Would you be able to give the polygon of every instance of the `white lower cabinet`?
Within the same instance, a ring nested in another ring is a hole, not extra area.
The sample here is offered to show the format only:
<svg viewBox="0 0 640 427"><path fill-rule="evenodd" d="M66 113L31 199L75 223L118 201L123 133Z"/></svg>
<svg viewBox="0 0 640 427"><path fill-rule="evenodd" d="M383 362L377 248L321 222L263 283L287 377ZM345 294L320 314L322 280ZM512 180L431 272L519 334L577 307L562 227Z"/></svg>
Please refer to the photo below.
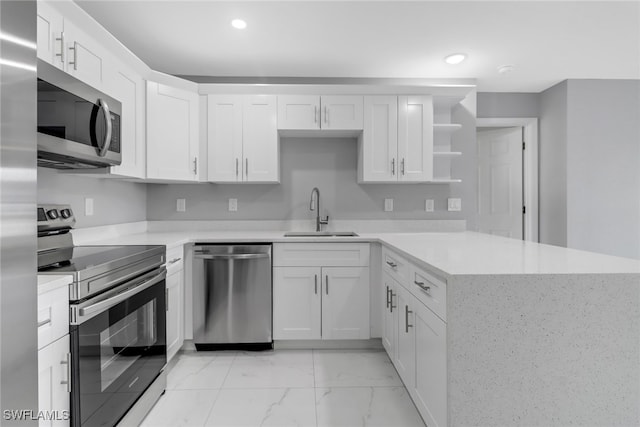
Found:
<svg viewBox="0 0 640 427"><path fill-rule="evenodd" d="M274 244L273 275L273 335L275 340L361 339L370 339L370 334L368 244L338 243L325 244L295 243Z"/></svg>
<svg viewBox="0 0 640 427"><path fill-rule="evenodd" d="M166 302L166 331L167 353L167 363L175 356L182 346L184 342L184 310L183 247L181 246L167 252Z"/></svg>
<svg viewBox="0 0 640 427"><path fill-rule="evenodd" d="M39 426L68 426L70 410L70 376L71 372L70 365L71 361L69 335L67 334L38 351L38 401L39 411L43 412L49 419L39 419Z"/></svg>
<svg viewBox="0 0 640 427"><path fill-rule="evenodd" d="M383 322L382 343L423 419L429 427L443 427L447 425L447 368L446 323L443 319L446 305L446 281L424 270L413 265L395 254L383 249L383 270L382 291L385 295L383 307ZM398 274L400 265L407 274Z"/></svg>

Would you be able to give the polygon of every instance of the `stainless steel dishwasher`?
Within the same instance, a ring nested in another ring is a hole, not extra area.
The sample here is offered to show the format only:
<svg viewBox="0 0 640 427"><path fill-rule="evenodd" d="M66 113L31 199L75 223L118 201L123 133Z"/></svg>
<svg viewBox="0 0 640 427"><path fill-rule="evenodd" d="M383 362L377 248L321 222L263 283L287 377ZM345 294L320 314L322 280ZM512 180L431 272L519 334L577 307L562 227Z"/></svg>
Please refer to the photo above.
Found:
<svg viewBox="0 0 640 427"><path fill-rule="evenodd" d="M236 349L261 350L273 348L272 331L272 281L271 244L258 244L230 245L222 244L200 244L196 243L194 247L193 284L193 331L194 343L197 350Z"/></svg>

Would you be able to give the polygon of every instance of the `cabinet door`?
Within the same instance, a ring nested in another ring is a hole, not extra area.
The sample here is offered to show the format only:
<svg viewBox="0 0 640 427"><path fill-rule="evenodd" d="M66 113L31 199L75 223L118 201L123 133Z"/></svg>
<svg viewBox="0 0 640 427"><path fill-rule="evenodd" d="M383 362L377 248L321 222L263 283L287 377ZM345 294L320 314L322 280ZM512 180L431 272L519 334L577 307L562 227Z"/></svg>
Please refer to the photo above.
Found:
<svg viewBox="0 0 640 427"><path fill-rule="evenodd" d="M322 114L321 129L347 130L363 130L363 96L321 96L321 110Z"/></svg>
<svg viewBox="0 0 640 427"><path fill-rule="evenodd" d="M433 104L431 96L398 96L399 111L398 116L398 180L403 181L428 181L433 179Z"/></svg>
<svg viewBox="0 0 640 427"><path fill-rule="evenodd" d="M244 175L243 168L244 164L242 154L243 122L243 98L239 95L209 95L207 100L208 106L208 135L207 139L208 149L208 181L215 182L241 182Z"/></svg>
<svg viewBox="0 0 640 427"><path fill-rule="evenodd" d="M321 339L321 269L317 267L273 267L273 336L275 340L286 340L291 339L296 340Z"/></svg>
<svg viewBox="0 0 640 427"><path fill-rule="evenodd" d="M66 71L70 74L89 85L99 89L103 89L103 65L105 52L101 48L95 41L68 19L64 21L64 36L66 47Z"/></svg>
<svg viewBox="0 0 640 427"><path fill-rule="evenodd" d="M146 178L146 151L145 128L145 81L139 74L114 61L110 61L105 70L105 91L112 96L120 101L122 105L121 118L121 129L122 161L121 165L111 167L111 174L136 178Z"/></svg>
<svg viewBox="0 0 640 427"><path fill-rule="evenodd" d="M196 181L198 168L198 147L199 143L198 114L199 103L197 93L188 91L149 81L147 85L147 178L183 181Z"/></svg>
<svg viewBox="0 0 640 427"><path fill-rule="evenodd" d="M417 408L428 426L447 426L447 373L446 336L446 324L424 305L416 303L414 321L416 359L415 376L415 384L412 389L412 396Z"/></svg>
<svg viewBox="0 0 640 427"><path fill-rule="evenodd" d="M63 33L64 29L64 20L62 15L52 8L49 4L42 1L37 1L37 57L59 68L64 69L65 64L63 60L66 50Z"/></svg>
<svg viewBox="0 0 640 427"><path fill-rule="evenodd" d="M55 411L59 418L63 418L66 410L67 418L70 410L70 395L68 387L71 371L69 364L71 364L69 336L68 334L38 351L38 411ZM69 426L69 420L51 420L39 419L39 426Z"/></svg>
<svg viewBox="0 0 640 427"><path fill-rule="evenodd" d="M394 361L394 365L408 390L415 385L415 374L416 352L415 352L414 303L415 298L406 290L402 286L398 286L397 289L397 338L396 345L397 349Z"/></svg>
<svg viewBox="0 0 640 427"><path fill-rule="evenodd" d="M301 130L306 129L320 129L320 97L316 95L283 95L277 97L277 129L284 129Z"/></svg>
<svg viewBox="0 0 640 427"><path fill-rule="evenodd" d="M272 95L254 95L244 97L243 114L242 141L244 164L244 182L279 182L279 161L276 96Z"/></svg>
<svg viewBox="0 0 640 427"><path fill-rule="evenodd" d="M169 274L166 278L166 327L167 349L167 363L171 360L182 346L184 339L184 317L183 313L184 301L183 270L181 269Z"/></svg>
<svg viewBox="0 0 640 427"><path fill-rule="evenodd" d="M322 339L370 339L369 288L369 269L365 267L322 267Z"/></svg>
<svg viewBox="0 0 640 427"><path fill-rule="evenodd" d="M364 126L360 144L359 177L361 182L382 182L397 181L398 121L398 105L396 96L365 96L364 101Z"/></svg>
<svg viewBox="0 0 640 427"><path fill-rule="evenodd" d="M386 350L391 360L395 361L398 311L397 298L397 287L394 280L386 273L383 273L383 290L385 293L383 300L383 325L382 340L383 346Z"/></svg>

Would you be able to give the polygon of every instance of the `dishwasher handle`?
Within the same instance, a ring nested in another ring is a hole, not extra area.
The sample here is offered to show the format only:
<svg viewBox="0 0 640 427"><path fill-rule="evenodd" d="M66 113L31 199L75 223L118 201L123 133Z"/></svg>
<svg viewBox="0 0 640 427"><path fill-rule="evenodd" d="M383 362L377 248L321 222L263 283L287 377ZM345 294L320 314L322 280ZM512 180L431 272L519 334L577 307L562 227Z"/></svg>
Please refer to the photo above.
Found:
<svg viewBox="0 0 640 427"><path fill-rule="evenodd" d="M211 259L234 260L256 259L261 258L267 258L271 255L267 253L236 254L212 254L205 252L194 252L194 257L201 259Z"/></svg>

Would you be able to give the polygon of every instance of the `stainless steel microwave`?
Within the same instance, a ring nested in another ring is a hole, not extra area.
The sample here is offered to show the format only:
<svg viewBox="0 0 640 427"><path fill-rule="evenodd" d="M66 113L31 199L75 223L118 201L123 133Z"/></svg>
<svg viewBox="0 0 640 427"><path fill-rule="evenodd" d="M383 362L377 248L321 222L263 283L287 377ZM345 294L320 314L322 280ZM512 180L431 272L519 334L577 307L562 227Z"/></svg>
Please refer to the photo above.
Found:
<svg viewBox="0 0 640 427"><path fill-rule="evenodd" d="M81 169L106 167L120 164L122 156L121 135L121 103L113 98L84 83L42 60L38 60L37 103L37 136L38 166L60 169Z"/></svg>

